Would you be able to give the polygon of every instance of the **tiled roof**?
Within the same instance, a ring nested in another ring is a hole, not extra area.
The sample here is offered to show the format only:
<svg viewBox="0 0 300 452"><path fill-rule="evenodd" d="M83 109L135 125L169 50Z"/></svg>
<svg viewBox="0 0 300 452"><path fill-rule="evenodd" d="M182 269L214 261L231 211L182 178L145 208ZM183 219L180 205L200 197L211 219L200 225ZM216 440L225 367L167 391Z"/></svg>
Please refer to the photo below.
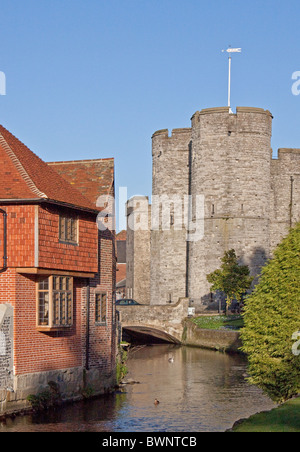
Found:
<svg viewBox="0 0 300 452"><path fill-rule="evenodd" d="M126 264L117 264L116 280L116 284L117 283L126 279Z"/></svg>
<svg viewBox="0 0 300 452"><path fill-rule="evenodd" d="M42 160L12 134L2 126L0 127L0 199L4 200L35 199L40 199L51 200L82 208L95 210L96 206L89 198L85 196L71 184L57 173L52 166L50 166Z"/></svg>
<svg viewBox="0 0 300 452"><path fill-rule="evenodd" d="M52 167L56 171L87 198L95 205L100 195L109 195L114 196L114 158L108 158L106 159L80 160L74 161L48 162L48 165Z"/></svg>
<svg viewBox="0 0 300 452"><path fill-rule="evenodd" d="M127 231L125 230L120 231L116 236L116 239L119 241L126 241L127 237Z"/></svg>

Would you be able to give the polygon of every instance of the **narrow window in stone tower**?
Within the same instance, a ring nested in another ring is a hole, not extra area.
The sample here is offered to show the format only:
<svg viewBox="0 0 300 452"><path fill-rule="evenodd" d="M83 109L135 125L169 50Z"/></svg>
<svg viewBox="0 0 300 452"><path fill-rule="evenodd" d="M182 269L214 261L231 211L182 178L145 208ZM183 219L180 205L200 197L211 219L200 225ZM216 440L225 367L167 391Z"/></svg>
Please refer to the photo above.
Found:
<svg viewBox="0 0 300 452"><path fill-rule="evenodd" d="M212 204L212 212L211 212L213 216L215 213L215 206L216 205Z"/></svg>

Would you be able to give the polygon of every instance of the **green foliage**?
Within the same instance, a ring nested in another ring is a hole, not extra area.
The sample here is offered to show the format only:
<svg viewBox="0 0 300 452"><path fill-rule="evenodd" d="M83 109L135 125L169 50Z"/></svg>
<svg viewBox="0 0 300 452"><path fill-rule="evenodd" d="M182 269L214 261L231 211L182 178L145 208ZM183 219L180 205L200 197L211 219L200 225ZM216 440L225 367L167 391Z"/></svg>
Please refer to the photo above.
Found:
<svg viewBox="0 0 300 452"><path fill-rule="evenodd" d="M250 417L250 418L239 421L234 425L232 431L237 432L300 432L300 398L295 398L272 410L267 412L258 413Z"/></svg>
<svg viewBox="0 0 300 452"><path fill-rule="evenodd" d="M84 399L88 399L94 396L95 392L95 391L92 385L86 385L85 387L81 389L81 395L82 395Z"/></svg>
<svg viewBox="0 0 300 452"><path fill-rule="evenodd" d="M232 315L228 316L219 315L215 316L201 316L193 318L192 321L194 323L200 328L205 329L222 329L239 330L243 325L243 318L239 315Z"/></svg>
<svg viewBox="0 0 300 452"><path fill-rule="evenodd" d="M30 395L27 397L27 401L31 404L32 408L36 410L41 410L45 409L49 406L51 398L51 394L50 391L46 390L34 395Z"/></svg>
<svg viewBox="0 0 300 452"><path fill-rule="evenodd" d="M117 356L116 369L116 376L117 384L119 384L126 375L128 372L127 366L126 364L128 356L128 354L120 345L119 350L119 352Z"/></svg>
<svg viewBox="0 0 300 452"><path fill-rule="evenodd" d="M233 300L241 301L243 296L251 286L253 279L250 275L250 271L248 267L239 265L234 248L225 252L222 262L221 268L216 270L207 276L207 280L211 285L211 290L224 292L227 298L227 306L229 306Z"/></svg>
<svg viewBox="0 0 300 452"><path fill-rule="evenodd" d="M259 283L249 298L247 298L243 314L245 326L241 331L241 336L243 343L242 350L248 355L249 365L250 382L262 388L274 401L279 402L287 400L300 392L300 356L295 356L292 351L293 342L292 337L294 333L300 330L300 223L290 233L277 248L274 254L274 258L264 267Z"/></svg>
<svg viewBox="0 0 300 452"><path fill-rule="evenodd" d="M34 410L44 410L52 406L60 404L61 400L61 396L59 386L56 382L50 381L48 383L49 389L46 389L36 394L32 394L27 397L27 400L31 405Z"/></svg>

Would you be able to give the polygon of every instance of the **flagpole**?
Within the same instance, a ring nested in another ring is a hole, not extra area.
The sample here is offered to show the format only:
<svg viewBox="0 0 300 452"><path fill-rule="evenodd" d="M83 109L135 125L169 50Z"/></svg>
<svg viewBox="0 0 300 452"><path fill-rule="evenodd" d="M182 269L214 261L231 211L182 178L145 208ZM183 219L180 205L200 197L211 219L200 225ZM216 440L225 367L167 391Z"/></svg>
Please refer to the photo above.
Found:
<svg viewBox="0 0 300 452"><path fill-rule="evenodd" d="M229 67L228 84L228 106L230 110L231 108L231 56L229 53Z"/></svg>
<svg viewBox="0 0 300 452"><path fill-rule="evenodd" d="M228 83L228 103L229 113L232 113L231 106L231 62L232 58L231 54L234 53L241 53L241 48L232 48L230 47L226 50L222 50L222 52L227 52L229 56L229 64Z"/></svg>

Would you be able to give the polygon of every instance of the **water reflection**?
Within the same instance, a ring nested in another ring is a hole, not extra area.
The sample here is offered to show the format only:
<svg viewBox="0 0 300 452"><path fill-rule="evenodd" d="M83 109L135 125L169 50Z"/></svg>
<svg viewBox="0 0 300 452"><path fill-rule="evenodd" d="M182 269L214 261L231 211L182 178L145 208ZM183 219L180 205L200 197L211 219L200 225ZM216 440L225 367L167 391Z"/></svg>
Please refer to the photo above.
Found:
<svg viewBox="0 0 300 452"><path fill-rule="evenodd" d="M130 352L128 361L129 371L128 378L140 383L124 386L124 392L120 391L113 395L102 397L96 400L69 405L41 415L27 416L10 421L0 427L0 431L87 431L110 432L184 432L225 431L237 420L260 411L271 409L274 405L258 388L248 385L245 380L246 362L241 356L225 354L193 348L168 345L160 345L136 349ZM160 403L154 404L156 397Z"/></svg>

